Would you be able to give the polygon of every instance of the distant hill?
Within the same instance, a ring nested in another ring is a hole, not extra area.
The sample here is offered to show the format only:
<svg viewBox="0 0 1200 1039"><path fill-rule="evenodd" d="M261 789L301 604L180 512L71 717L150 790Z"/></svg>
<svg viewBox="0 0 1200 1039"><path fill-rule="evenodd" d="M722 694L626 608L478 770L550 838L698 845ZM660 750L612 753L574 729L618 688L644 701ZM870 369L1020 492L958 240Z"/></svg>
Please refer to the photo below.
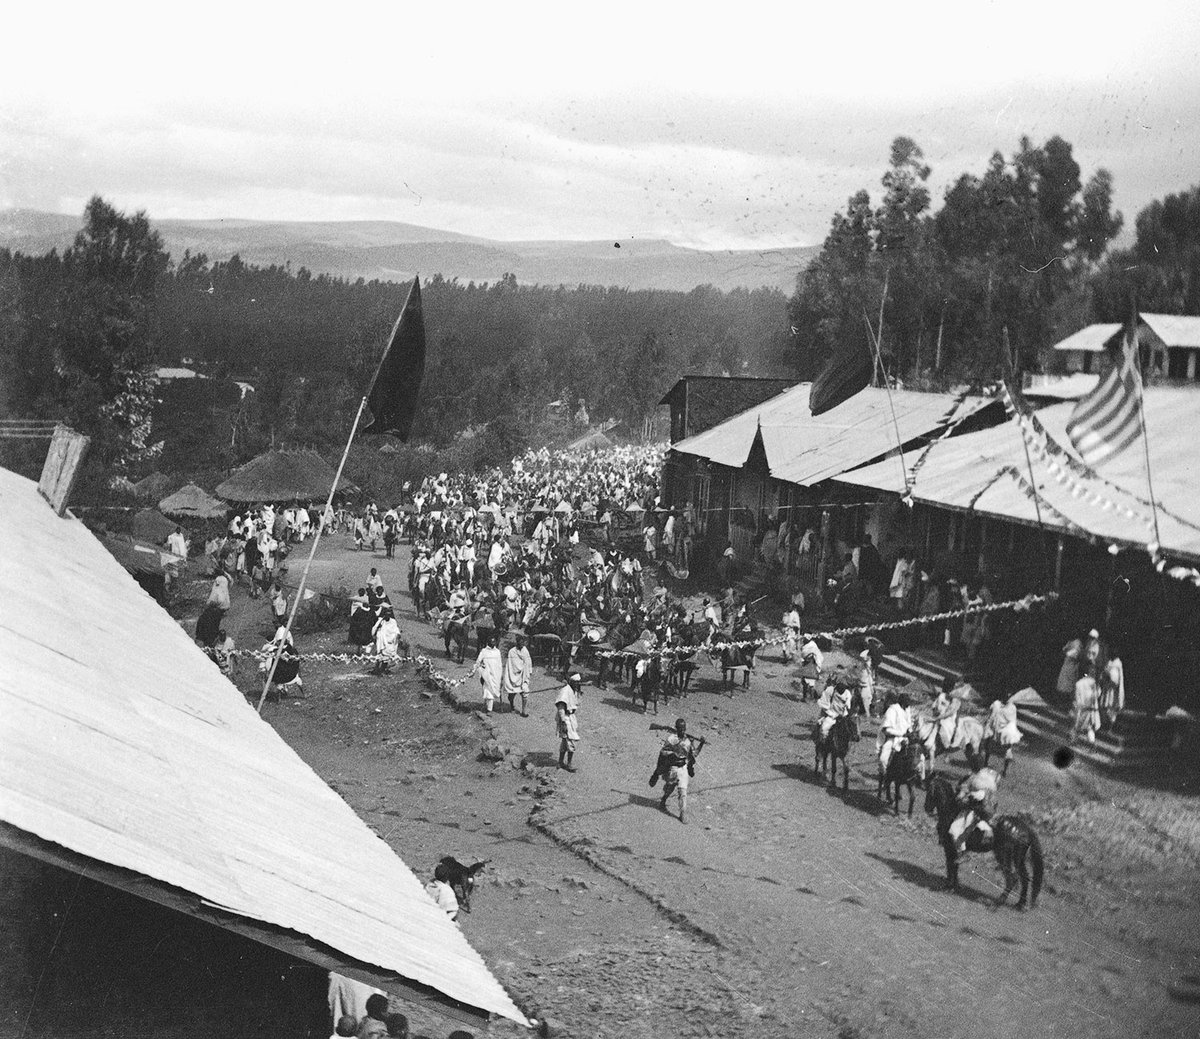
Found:
<svg viewBox="0 0 1200 1039"><path fill-rule="evenodd" d="M206 254L210 260L227 259L236 253L247 263L263 266L288 264L351 279L403 280L417 273L490 283L511 272L521 283L572 286L583 284L686 291L705 283L720 289L772 287L791 294L797 274L817 252L816 246L760 250L708 251L679 247L663 240L621 240L617 249L613 241L546 241L502 242L397 222L274 222L243 220L157 220L150 216L171 254L178 259L185 250ZM0 210L0 246L35 255L68 247L82 222L79 217L28 210Z"/></svg>

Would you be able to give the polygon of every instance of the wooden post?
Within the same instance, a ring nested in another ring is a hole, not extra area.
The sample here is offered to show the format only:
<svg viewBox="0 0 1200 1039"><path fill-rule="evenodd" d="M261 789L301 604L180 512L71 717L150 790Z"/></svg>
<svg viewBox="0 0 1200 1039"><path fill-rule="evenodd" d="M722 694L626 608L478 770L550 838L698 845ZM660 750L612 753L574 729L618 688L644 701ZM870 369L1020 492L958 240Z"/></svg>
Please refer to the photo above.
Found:
<svg viewBox="0 0 1200 1039"><path fill-rule="evenodd" d="M289 633L304 593L307 578L325 523L326 516L330 509L355 435L368 399L364 396L361 400L354 422L330 490L326 505L322 511L313 539L312 544L285 627L285 636L276 647L260 699L256 709L260 715Z"/></svg>
<svg viewBox="0 0 1200 1039"><path fill-rule="evenodd" d="M817 569L817 595L823 597L827 572L828 548L828 541L830 534L831 519L829 510L823 509L821 516L819 550Z"/></svg>

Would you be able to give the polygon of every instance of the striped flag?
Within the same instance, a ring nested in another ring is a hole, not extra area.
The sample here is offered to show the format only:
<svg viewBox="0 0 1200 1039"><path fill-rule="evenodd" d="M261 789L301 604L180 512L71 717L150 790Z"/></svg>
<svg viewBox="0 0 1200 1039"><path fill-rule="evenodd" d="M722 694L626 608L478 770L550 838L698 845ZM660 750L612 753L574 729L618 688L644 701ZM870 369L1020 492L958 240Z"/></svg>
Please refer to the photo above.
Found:
<svg viewBox="0 0 1200 1039"><path fill-rule="evenodd" d="M1114 457L1134 443L1142 432L1141 406L1142 384L1139 366L1139 348L1135 325L1134 335L1126 338L1121 358L1100 381L1092 391L1079 400L1066 426L1068 437L1083 461L1093 467Z"/></svg>

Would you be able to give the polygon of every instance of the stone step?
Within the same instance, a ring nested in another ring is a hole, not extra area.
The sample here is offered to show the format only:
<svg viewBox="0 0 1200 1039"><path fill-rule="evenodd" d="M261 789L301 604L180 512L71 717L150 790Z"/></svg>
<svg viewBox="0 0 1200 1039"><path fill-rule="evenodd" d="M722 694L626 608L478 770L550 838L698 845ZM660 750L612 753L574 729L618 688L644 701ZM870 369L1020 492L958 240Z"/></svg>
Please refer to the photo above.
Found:
<svg viewBox="0 0 1200 1039"><path fill-rule="evenodd" d="M882 676L903 684L919 679L929 682L936 688L940 687L944 678L951 677L957 680L961 679L961 672L946 666L934 657L915 652L901 652L884 654L877 671Z"/></svg>
<svg viewBox="0 0 1200 1039"><path fill-rule="evenodd" d="M1077 757L1108 768L1117 769L1132 769L1160 764L1164 753L1169 753L1171 734L1165 725L1162 731L1149 738L1130 739L1120 734L1105 732L1097 734L1095 742L1079 741L1072 742L1073 719L1064 712L1055 708L1021 704L1018 708L1018 724L1023 734L1038 737L1058 747L1068 745Z"/></svg>

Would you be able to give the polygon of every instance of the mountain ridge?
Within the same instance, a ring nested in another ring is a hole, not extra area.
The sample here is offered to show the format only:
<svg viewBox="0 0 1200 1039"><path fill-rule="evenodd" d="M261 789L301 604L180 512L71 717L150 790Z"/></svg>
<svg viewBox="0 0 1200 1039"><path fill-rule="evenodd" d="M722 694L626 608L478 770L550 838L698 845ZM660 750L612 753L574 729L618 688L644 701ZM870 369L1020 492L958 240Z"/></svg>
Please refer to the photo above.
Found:
<svg viewBox="0 0 1200 1039"><path fill-rule="evenodd" d="M403 280L418 273L475 282L493 282L510 273L521 283L571 287L581 284L686 291L705 284L721 290L775 288L790 295L797 275L820 247L800 246L758 250L699 250L652 238L503 241L392 221L269 221L237 218L196 220L151 219L173 258L181 259L185 251L224 261L236 254L247 264L304 267L315 273L353 279ZM0 246L34 255L67 248L82 225L82 217L27 209L0 210Z"/></svg>

